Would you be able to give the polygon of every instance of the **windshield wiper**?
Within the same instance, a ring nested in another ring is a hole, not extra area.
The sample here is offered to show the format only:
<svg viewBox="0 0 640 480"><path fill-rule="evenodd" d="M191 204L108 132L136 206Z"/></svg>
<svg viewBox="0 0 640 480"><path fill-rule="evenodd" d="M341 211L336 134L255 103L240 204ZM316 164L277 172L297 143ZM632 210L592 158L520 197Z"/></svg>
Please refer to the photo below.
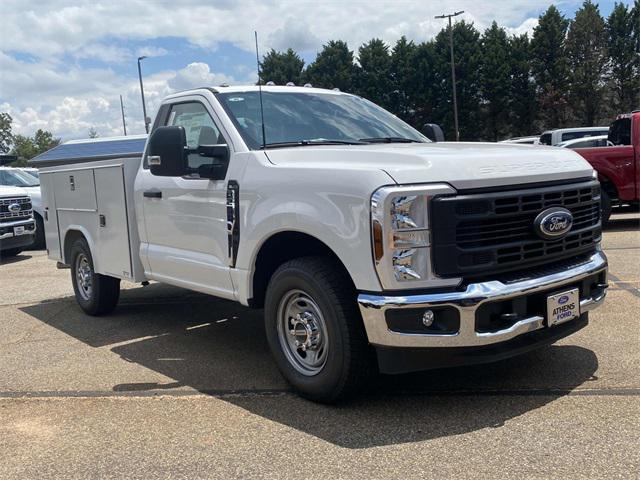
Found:
<svg viewBox="0 0 640 480"><path fill-rule="evenodd" d="M307 139L309 140L304 140L284 142L277 142L267 143L264 148L279 148L301 146L331 145L361 145L367 143L367 142L356 140L338 140L316 139Z"/></svg>
<svg viewBox="0 0 640 480"><path fill-rule="evenodd" d="M418 140L402 137L373 137L369 138L358 139L362 142L371 143L425 143Z"/></svg>

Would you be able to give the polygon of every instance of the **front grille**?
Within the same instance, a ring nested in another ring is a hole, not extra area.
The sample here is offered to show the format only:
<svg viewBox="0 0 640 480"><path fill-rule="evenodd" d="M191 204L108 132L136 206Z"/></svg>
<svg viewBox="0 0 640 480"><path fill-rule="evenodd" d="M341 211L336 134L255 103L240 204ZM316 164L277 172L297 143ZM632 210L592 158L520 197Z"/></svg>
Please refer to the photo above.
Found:
<svg viewBox="0 0 640 480"><path fill-rule="evenodd" d="M30 197L18 197L16 198L4 198L0 199L0 222L14 221L31 218L32 213L32 205ZM16 204L20 205L20 210L15 212L9 211L9 205Z"/></svg>
<svg viewBox="0 0 640 480"><path fill-rule="evenodd" d="M443 277L461 276L468 277L522 269L535 265L550 263L594 249L601 236L600 219L600 187L596 180L574 184L546 187L434 198L431 205L434 269L437 274ZM540 212L551 207L563 207L571 211L574 221L569 234L558 240L542 240L534 230L534 220Z"/></svg>

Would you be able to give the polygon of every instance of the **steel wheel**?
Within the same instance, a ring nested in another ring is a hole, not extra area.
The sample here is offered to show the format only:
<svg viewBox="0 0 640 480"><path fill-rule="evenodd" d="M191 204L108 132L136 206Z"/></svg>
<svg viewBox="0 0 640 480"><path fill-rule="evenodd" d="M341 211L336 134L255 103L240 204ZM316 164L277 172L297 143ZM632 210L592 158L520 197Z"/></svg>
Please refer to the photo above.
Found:
<svg viewBox="0 0 640 480"><path fill-rule="evenodd" d="M75 270L76 274L76 280L79 292L84 300L89 300L92 298L93 290L92 280L93 274L88 258L84 253L79 253L76 258L76 266Z"/></svg>
<svg viewBox="0 0 640 480"><path fill-rule="evenodd" d="M290 364L300 373L307 376L313 376L319 373L326 363L329 344L326 325L321 310L311 296L302 290L291 290L284 295L278 304L277 323L278 337L281 348Z"/></svg>

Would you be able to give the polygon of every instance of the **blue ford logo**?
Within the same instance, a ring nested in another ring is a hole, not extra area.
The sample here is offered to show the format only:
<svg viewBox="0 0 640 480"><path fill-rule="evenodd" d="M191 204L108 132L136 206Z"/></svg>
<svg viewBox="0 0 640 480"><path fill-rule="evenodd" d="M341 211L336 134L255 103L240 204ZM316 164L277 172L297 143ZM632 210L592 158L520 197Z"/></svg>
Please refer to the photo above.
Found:
<svg viewBox="0 0 640 480"><path fill-rule="evenodd" d="M570 298L566 295L562 295L558 300L558 303L561 305L565 304L569 299Z"/></svg>
<svg viewBox="0 0 640 480"><path fill-rule="evenodd" d="M546 240L555 240L564 237L571 229L573 222L573 217L570 211L564 208L558 207L552 207L541 212L534 220L534 228L538 236Z"/></svg>
<svg viewBox="0 0 640 480"><path fill-rule="evenodd" d="M12 213L18 213L21 209L21 208L20 204L16 203L11 203L13 204L8 205L8 211Z"/></svg>

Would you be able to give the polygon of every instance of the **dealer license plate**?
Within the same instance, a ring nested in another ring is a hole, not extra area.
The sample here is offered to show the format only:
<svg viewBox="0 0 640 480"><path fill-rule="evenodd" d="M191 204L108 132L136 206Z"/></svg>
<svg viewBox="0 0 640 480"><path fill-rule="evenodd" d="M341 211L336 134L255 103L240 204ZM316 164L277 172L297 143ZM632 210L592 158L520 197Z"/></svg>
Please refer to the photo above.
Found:
<svg viewBox="0 0 640 480"><path fill-rule="evenodd" d="M25 229L24 226L18 226L14 227L14 236L20 236L24 234L25 233Z"/></svg>
<svg viewBox="0 0 640 480"><path fill-rule="evenodd" d="M547 325L550 326L557 325L573 319L580 315L579 289L575 288L570 290L547 297Z"/></svg>

